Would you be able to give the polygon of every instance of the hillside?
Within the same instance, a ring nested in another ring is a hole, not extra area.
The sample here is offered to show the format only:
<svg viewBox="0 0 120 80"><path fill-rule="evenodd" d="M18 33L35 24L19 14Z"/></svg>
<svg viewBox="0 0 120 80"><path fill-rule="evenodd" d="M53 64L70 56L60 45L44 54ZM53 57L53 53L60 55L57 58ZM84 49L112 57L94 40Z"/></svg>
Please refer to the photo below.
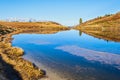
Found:
<svg viewBox="0 0 120 80"><path fill-rule="evenodd" d="M76 26L75 29L80 30L81 30L81 31L93 36L107 40L113 41L117 41L120 42L120 12L115 14L109 15L107 15L100 17L87 21L86 22Z"/></svg>
<svg viewBox="0 0 120 80"><path fill-rule="evenodd" d="M54 22L0 22L0 25L7 26L14 28L26 30L30 29L34 30L45 29L60 30L62 30L69 29L67 27L63 26L58 23Z"/></svg>
<svg viewBox="0 0 120 80"><path fill-rule="evenodd" d="M101 16L98 17L94 19L87 21L86 22L76 26L77 29L82 28L82 26L87 27L94 27L92 26L97 27L116 27L120 26L120 12L118 13L109 15Z"/></svg>

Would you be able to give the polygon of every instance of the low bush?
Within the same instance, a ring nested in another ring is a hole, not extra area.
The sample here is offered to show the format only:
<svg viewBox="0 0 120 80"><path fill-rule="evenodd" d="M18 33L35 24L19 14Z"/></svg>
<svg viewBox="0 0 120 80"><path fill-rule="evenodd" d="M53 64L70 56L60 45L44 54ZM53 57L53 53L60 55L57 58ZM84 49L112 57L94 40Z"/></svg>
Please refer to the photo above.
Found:
<svg viewBox="0 0 120 80"><path fill-rule="evenodd" d="M24 52L21 48L13 47L11 47L7 49L6 48L5 53L6 53L10 55L18 56L22 56Z"/></svg>

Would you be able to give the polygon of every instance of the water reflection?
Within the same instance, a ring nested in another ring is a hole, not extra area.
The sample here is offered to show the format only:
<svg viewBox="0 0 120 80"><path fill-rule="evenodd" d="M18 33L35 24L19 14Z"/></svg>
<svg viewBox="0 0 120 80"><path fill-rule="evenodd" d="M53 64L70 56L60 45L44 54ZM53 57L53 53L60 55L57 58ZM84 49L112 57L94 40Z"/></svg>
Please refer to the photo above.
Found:
<svg viewBox="0 0 120 80"><path fill-rule="evenodd" d="M61 46L56 48L56 49L61 50L62 50L69 53L74 55L83 57L88 60L93 61L97 61L103 64L109 64L119 69L120 69L120 55L110 53L100 52L95 51L82 48L78 47L79 46L71 45L72 46L66 45L68 46Z"/></svg>
<svg viewBox="0 0 120 80"><path fill-rule="evenodd" d="M106 40L107 42L111 41L120 42L120 27L100 27L100 28L96 30L97 29L92 28L88 29L87 28L83 28L80 32L82 31L88 34L98 38Z"/></svg>
<svg viewBox="0 0 120 80"><path fill-rule="evenodd" d="M28 30L24 30L20 33L31 33L32 35L32 33L36 34L34 33L39 34L54 34L60 31L64 31L65 30L61 30L57 29L59 30L51 29L37 29L31 30L33 29L26 29Z"/></svg>
<svg viewBox="0 0 120 80"><path fill-rule="evenodd" d="M82 31L79 31L79 36L82 36Z"/></svg>

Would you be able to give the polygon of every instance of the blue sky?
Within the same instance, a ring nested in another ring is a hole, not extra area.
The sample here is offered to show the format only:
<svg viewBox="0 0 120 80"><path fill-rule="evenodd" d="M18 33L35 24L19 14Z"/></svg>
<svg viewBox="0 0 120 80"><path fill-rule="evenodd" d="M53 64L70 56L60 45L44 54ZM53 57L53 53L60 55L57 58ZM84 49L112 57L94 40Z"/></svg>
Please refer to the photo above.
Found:
<svg viewBox="0 0 120 80"><path fill-rule="evenodd" d="M75 25L79 23L79 18L81 17L85 21L96 17L99 16L111 13L115 13L119 11L120 11L120 0L0 0L0 19L17 18L31 18L39 20L43 20L54 21L58 22L64 25Z"/></svg>

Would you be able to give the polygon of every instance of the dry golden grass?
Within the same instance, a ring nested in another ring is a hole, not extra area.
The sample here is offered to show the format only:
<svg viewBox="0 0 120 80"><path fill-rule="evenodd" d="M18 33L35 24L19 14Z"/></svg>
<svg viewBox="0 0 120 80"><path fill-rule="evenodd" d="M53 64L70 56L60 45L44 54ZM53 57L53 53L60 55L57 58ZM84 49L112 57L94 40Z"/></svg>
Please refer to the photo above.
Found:
<svg viewBox="0 0 120 80"><path fill-rule="evenodd" d="M91 27L97 25L98 28L98 26L101 27L116 27L120 26L120 13L117 13L109 16L105 16L98 18L100 17L87 21L84 23L80 25L77 25L76 28L79 29L83 27L88 27L86 26Z"/></svg>
<svg viewBox="0 0 120 80"><path fill-rule="evenodd" d="M9 47L11 48L7 48L5 51L6 54L8 54L16 56L22 56L24 52L21 48L13 47Z"/></svg>
<svg viewBox="0 0 120 80"><path fill-rule="evenodd" d="M0 25L0 35L3 35L8 34L14 31L16 29L6 26Z"/></svg>
<svg viewBox="0 0 120 80"><path fill-rule="evenodd" d="M17 28L66 28L66 27L54 22L0 22L1 25L12 27Z"/></svg>
<svg viewBox="0 0 120 80"><path fill-rule="evenodd" d="M10 29L9 30L15 29L13 30L17 33L25 33L23 32L32 33L37 33L35 32L40 33L49 33L47 34L52 33L53 33L64 30L68 30L70 29L66 27L59 24L55 22L0 22L0 25L9 27ZM4 29L0 29L4 34L6 31L6 29L2 30Z"/></svg>
<svg viewBox="0 0 120 80"><path fill-rule="evenodd" d="M0 54L5 62L13 66L14 69L19 72L21 77L22 77L23 80L37 80L42 77L44 76L44 72L41 71L30 62L25 60L20 56L22 56L24 51L20 48L12 47L10 43L8 43L0 42Z"/></svg>

